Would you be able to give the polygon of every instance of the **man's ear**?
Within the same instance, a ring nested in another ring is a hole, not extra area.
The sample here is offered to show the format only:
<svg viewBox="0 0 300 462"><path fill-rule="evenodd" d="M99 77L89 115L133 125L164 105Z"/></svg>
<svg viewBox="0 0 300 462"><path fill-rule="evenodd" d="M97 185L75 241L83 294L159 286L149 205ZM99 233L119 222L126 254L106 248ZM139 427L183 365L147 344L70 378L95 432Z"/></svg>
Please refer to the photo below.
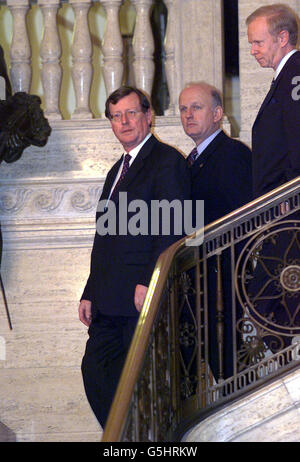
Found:
<svg viewBox="0 0 300 462"><path fill-rule="evenodd" d="M289 42L289 32L286 30L282 30L278 35L278 36L281 46L282 47L286 46Z"/></svg>
<svg viewBox="0 0 300 462"><path fill-rule="evenodd" d="M220 122L223 116L223 108L220 106L216 106L216 108L214 110L214 121L215 123Z"/></svg>
<svg viewBox="0 0 300 462"><path fill-rule="evenodd" d="M151 109L149 108L146 114L147 114L147 119L149 127L153 126L152 125L153 117L153 113Z"/></svg>

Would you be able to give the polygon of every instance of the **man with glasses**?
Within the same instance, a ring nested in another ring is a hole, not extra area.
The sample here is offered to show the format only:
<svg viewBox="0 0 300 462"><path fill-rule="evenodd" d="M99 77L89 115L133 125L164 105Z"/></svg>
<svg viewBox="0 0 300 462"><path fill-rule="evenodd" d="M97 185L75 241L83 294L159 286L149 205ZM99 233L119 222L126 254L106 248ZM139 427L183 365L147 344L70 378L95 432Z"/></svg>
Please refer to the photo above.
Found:
<svg viewBox="0 0 300 462"><path fill-rule="evenodd" d="M90 274L79 305L79 319L89 327L89 336L82 364L83 379L88 400L100 424L104 427L142 306L156 261L163 250L182 237L175 232L176 223L174 217L170 219L170 231L168 235L160 233L151 234L151 201L159 201L166 200L170 203L175 199L181 202L190 198L190 176L185 159L177 150L157 140L150 132L152 114L149 101L141 91L132 87L121 87L110 95L106 103L106 116L110 121L113 132L126 152L108 173L101 196L97 214L97 226L91 258L91 267ZM147 205L148 232L132 235L129 230L121 229L121 216L127 216L127 224L132 216L128 210L122 210L124 193L128 204L138 200ZM114 233L99 233L99 224L108 210L115 210Z"/></svg>

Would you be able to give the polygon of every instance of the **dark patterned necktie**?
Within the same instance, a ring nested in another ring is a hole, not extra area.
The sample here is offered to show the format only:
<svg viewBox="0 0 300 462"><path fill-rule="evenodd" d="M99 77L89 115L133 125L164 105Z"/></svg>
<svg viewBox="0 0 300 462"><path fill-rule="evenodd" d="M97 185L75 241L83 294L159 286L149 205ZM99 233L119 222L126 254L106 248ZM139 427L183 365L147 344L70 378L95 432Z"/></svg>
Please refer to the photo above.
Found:
<svg viewBox="0 0 300 462"><path fill-rule="evenodd" d="M191 167L195 161L198 153L197 150L197 148L195 147L188 156L187 159L187 160L189 167Z"/></svg>
<svg viewBox="0 0 300 462"><path fill-rule="evenodd" d="M124 178L129 168L130 158L131 160L131 156L130 154L126 154L124 160L122 170L119 178L116 184L110 197L111 201L112 200L116 197L114 197L118 191L120 184Z"/></svg>

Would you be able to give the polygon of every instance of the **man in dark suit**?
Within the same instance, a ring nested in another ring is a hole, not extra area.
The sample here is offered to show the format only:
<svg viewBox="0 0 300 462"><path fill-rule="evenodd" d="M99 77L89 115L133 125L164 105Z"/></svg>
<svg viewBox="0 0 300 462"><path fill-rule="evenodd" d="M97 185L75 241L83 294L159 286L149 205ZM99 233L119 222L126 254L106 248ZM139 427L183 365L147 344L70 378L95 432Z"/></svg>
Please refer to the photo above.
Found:
<svg viewBox="0 0 300 462"><path fill-rule="evenodd" d="M169 204L176 198L183 206L183 201L190 198L190 174L184 158L177 150L157 140L150 132L152 114L147 97L140 91L131 87L122 87L110 95L106 103L106 115L110 121L113 132L123 146L126 153L112 168L108 173L100 200L97 215L97 226L91 258L91 271L79 307L79 319L89 327L89 336L82 364L82 371L86 393L91 406L100 424L104 427L123 366L144 300L156 261L163 250L180 238L185 233L178 234L175 230L175 215L169 214L170 233L161 232L161 227L154 226L156 231L152 233L151 202L166 200ZM147 228L138 233L130 225L137 222L132 211L129 205L133 205L142 202L146 207L140 220L147 224ZM124 176L123 168L130 154L128 170ZM105 227L110 231L106 234Z"/></svg>
<svg viewBox="0 0 300 462"><path fill-rule="evenodd" d="M204 82L190 84L182 91L179 98L179 107L182 124L186 134L192 138L196 146L187 158L192 173L192 194L193 200L204 200L204 221L206 225L222 217L251 200L251 151L242 143L227 136L221 128L223 112L222 96L216 88ZM223 293L225 329L224 370L221 374L218 365L218 354L216 340L216 262L211 257L208 261L208 293L210 352L210 364L216 379L232 376L232 331L231 324L232 314L231 277L230 260L228 252L223 252Z"/></svg>
<svg viewBox="0 0 300 462"><path fill-rule="evenodd" d="M253 196L258 197L291 180L300 175L300 54L296 49L298 38L298 23L296 15L287 5L273 4L256 9L246 20L248 28L248 39L251 46L251 52L261 67L274 69L274 76L271 87L260 108L252 129L253 173ZM282 347L290 344L292 336L281 336L282 331L293 333L293 326L299 326L300 291L288 290L282 283L282 275L290 269L299 266L299 247L293 241L293 230L281 230L271 239L265 240L258 259L253 279L249 286L250 299L259 315L260 325L267 326L280 335L265 340L273 350L272 340L280 340ZM300 220L299 212L287 216L288 220ZM283 214L288 211L287 204L281 203L281 210Z"/></svg>
<svg viewBox="0 0 300 462"><path fill-rule="evenodd" d="M192 199L204 200L204 208L205 224L210 223L248 202L251 198L250 190L251 184L251 152L249 148L239 141L231 138L220 128L223 115L223 107L221 94L216 88L204 82L188 85L181 93L179 99L179 106L182 124L186 134L192 138L196 145L196 151L194 149L187 161L192 164L191 170L192 178ZM196 153L194 160L190 162Z"/></svg>
<svg viewBox="0 0 300 462"><path fill-rule="evenodd" d="M253 175L253 188L254 198L262 195L300 175L300 75L300 53L296 48L298 37L298 25L296 15L285 5L276 4L259 8L247 18L246 22L248 26L248 39L251 46L251 53L260 65L265 68L269 67L274 69L274 78L270 89L258 113L252 129Z"/></svg>

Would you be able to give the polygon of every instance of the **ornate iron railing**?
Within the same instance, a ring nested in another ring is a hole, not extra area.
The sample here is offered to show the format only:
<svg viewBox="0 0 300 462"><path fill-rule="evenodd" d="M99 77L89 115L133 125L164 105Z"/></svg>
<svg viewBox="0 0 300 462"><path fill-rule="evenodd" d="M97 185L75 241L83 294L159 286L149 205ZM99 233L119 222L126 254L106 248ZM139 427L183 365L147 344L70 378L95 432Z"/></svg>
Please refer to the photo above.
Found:
<svg viewBox="0 0 300 462"><path fill-rule="evenodd" d="M103 436L103 441L170 441L180 438L180 434L197 418L257 387L292 368L300 367L300 177L292 181L205 227L203 244L199 245L186 245L192 237L197 243L197 233L175 244L162 254L156 265L145 302L131 346Z"/></svg>

